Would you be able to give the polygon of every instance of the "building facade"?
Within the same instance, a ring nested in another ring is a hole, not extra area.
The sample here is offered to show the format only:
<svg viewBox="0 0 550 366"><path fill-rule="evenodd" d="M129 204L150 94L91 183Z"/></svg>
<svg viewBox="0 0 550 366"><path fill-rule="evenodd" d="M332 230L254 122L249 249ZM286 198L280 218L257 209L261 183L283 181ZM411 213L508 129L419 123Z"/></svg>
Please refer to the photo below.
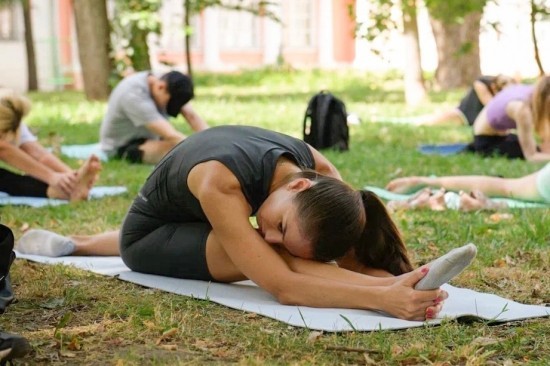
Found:
<svg viewBox="0 0 550 366"><path fill-rule="evenodd" d="M356 37L356 32L366 20L373 2L368 0L277 0L267 9L278 16L280 23L266 17L258 17L248 13L218 8L209 8L191 19L193 29L190 55L195 69L209 71L230 71L249 68L256 68L283 63L298 68L353 68L368 71L381 71L401 68L408 58L402 54L399 33L395 32L378 44L367 42L364 38ZM41 89L50 90L82 87L76 41L72 0L33 0L32 15L39 83ZM530 35L529 4L522 0L508 0L499 4L489 3L485 12L484 23L499 21L499 31L485 27L480 35L481 67L484 74L504 73L525 77L536 76L537 72ZM20 4L16 3L0 8L0 86L25 91L27 82L26 59L22 10ZM169 65L185 72L184 32L183 27L184 11L183 0L164 0L159 13L163 30L160 35L151 34L148 41L153 69L166 69ZM437 65L437 54L426 10L421 8L419 12L419 27L423 69L434 70ZM550 48L542 46L542 41L550 37L550 21L536 25L542 61L550 70Z"/></svg>

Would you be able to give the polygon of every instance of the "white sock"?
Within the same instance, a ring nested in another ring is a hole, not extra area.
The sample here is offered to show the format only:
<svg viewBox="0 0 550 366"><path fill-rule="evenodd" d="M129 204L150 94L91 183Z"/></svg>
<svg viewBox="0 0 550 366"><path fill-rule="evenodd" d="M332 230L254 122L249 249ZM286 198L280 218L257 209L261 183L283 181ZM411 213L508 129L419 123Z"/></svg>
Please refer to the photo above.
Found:
<svg viewBox="0 0 550 366"><path fill-rule="evenodd" d="M75 249L75 244L71 239L49 231L38 229L33 229L26 232L19 240L15 249L24 254L29 254L53 257L67 256L73 253Z"/></svg>
<svg viewBox="0 0 550 366"><path fill-rule="evenodd" d="M472 261L476 257L477 249L474 244L470 243L462 247L451 250L446 254L431 262L427 265L429 270L425 277L420 280L415 286L415 289L420 290L430 290L439 288L442 285L448 282L463 271Z"/></svg>

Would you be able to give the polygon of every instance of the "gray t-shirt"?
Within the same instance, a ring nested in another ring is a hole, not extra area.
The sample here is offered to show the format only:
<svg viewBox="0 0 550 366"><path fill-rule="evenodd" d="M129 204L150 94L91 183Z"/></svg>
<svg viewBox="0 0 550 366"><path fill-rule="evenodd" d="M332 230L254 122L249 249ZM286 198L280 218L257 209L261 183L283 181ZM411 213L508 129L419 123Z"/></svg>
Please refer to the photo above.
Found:
<svg viewBox="0 0 550 366"><path fill-rule="evenodd" d="M150 72L144 71L133 74L123 79L115 88L110 95L106 114L103 120L100 130L100 137L101 149L109 154L116 153L117 149L127 144L132 140L141 138L152 139L158 139L158 136L150 132L145 126L152 122L160 120L169 120L165 111L158 108L151 95L147 79Z"/></svg>

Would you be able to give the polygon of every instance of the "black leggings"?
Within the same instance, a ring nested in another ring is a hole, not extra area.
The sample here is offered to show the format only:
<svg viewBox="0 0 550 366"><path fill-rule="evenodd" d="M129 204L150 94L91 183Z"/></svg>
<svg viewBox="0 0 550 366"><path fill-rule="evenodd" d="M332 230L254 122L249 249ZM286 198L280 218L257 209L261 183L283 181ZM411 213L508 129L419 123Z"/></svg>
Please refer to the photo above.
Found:
<svg viewBox="0 0 550 366"><path fill-rule="evenodd" d="M12 196L42 197L43 198L47 197L48 184L37 179L29 176L17 174L5 169L0 168L0 192L4 192Z"/></svg>
<svg viewBox="0 0 550 366"><path fill-rule="evenodd" d="M135 211L135 202L125 218L121 231L120 246L121 256L125 264L133 271L178 278L214 281L208 270L206 258L206 241L212 227L206 222L168 223L163 219L155 218Z"/></svg>
<svg viewBox="0 0 550 366"><path fill-rule="evenodd" d="M485 156L491 156L496 155L505 157L509 159L525 159L517 136L513 134L509 134L504 136L480 135L474 136L474 141L467 146L466 151L473 152Z"/></svg>

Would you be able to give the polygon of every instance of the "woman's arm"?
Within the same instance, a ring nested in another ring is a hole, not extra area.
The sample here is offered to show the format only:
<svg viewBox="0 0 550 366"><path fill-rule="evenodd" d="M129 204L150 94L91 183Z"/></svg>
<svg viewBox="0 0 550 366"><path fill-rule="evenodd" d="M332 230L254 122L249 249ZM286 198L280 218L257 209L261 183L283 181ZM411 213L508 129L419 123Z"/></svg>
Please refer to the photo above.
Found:
<svg viewBox="0 0 550 366"><path fill-rule="evenodd" d="M321 174L332 177L342 180L342 178L340 174L334 165L325 157L317 150L308 144L314 158L315 164L315 171Z"/></svg>
<svg viewBox="0 0 550 366"><path fill-rule="evenodd" d="M489 101L493 98L493 95L491 91L484 83L478 80L475 80L473 84L473 88L480 101L483 105L487 105Z"/></svg>
<svg viewBox="0 0 550 366"><path fill-rule="evenodd" d="M30 141L24 143L20 145L21 150L22 150L39 162L52 170L56 172L65 173L70 173L74 171L57 157L48 151L39 143L35 141Z"/></svg>
<svg viewBox="0 0 550 366"><path fill-rule="evenodd" d="M229 170L219 162L211 161L196 166L189 175L188 184L191 191L200 202L216 236L233 264L248 278L277 298L280 303L318 307L329 307L383 310L397 317L409 319L424 319L426 308L434 305L436 298L444 296L442 291L416 291L411 288L424 274L419 271L389 286L365 286L294 272L290 267L258 233L251 225L249 221L250 208L240 188L239 182Z"/></svg>
<svg viewBox="0 0 550 366"><path fill-rule="evenodd" d="M530 108L526 103L519 101L512 101L506 107L506 112L508 116L516 121L516 128L519 141L521 148L526 160L531 161L546 161L550 160L550 153L538 152L535 137L535 133L533 121L533 116Z"/></svg>
<svg viewBox="0 0 550 366"><path fill-rule="evenodd" d="M0 139L0 159L9 165L14 167L40 180L53 187L60 189L67 194L71 193L74 183L76 179L73 173L59 173L54 171L40 163L20 149L5 141Z"/></svg>

